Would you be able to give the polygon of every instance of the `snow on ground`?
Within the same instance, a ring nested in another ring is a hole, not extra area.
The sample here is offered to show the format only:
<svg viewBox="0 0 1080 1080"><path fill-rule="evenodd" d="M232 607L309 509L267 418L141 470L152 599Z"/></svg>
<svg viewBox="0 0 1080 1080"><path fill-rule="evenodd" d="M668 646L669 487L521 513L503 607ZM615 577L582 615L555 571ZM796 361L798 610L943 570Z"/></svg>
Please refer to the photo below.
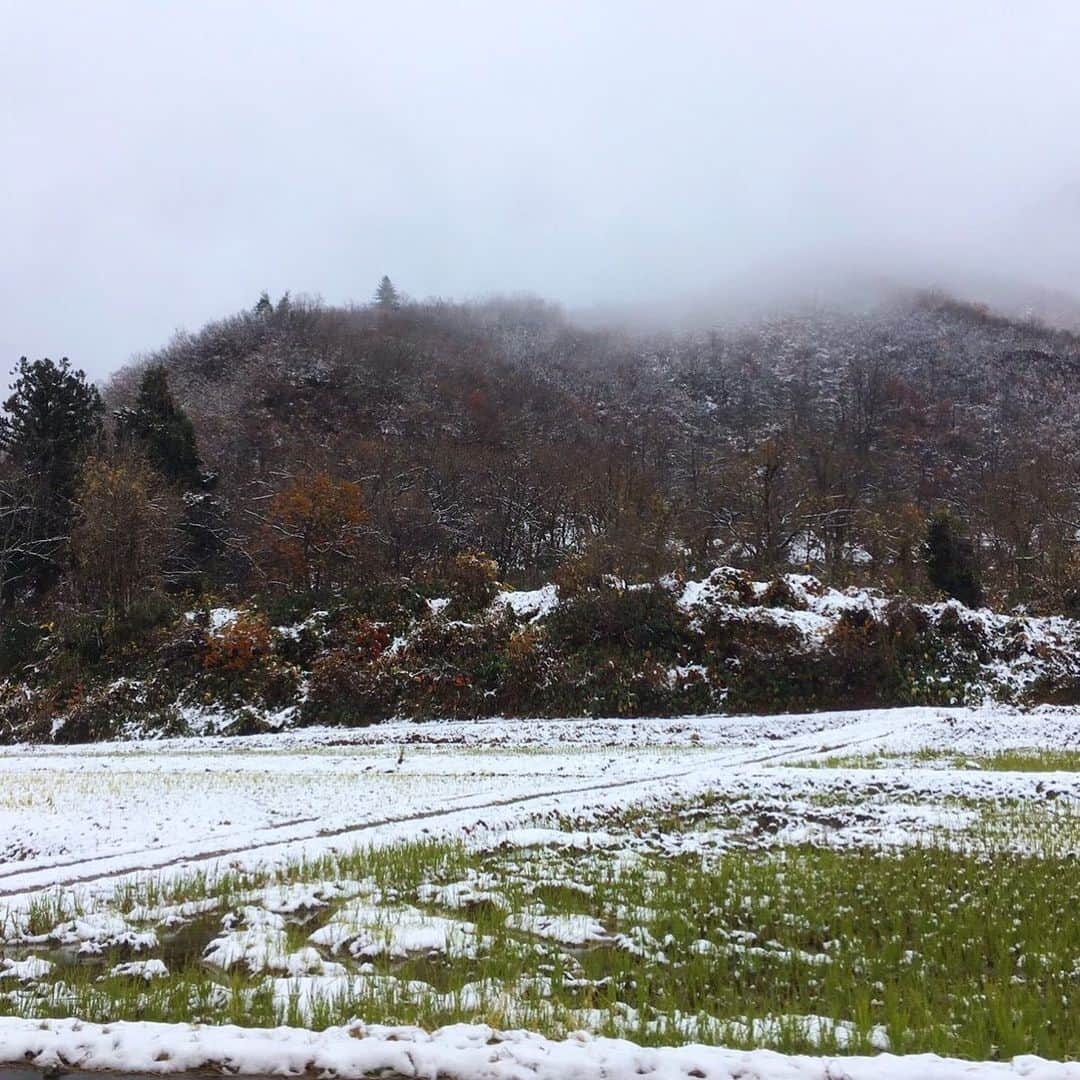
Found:
<svg viewBox="0 0 1080 1080"><path fill-rule="evenodd" d="M451 956L474 956L477 949L476 929L471 923L427 914L409 905L390 906L364 901L354 901L339 910L331 920L312 935L309 940L337 952L346 947L354 958L371 958L383 955L394 958L403 958L412 953L436 952Z"/></svg>
<svg viewBox="0 0 1080 1080"><path fill-rule="evenodd" d="M509 828L549 811L578 816L606 807L683 798L707 790L757 797L811 795L818 787L895 785L926 794L1032 796L1047 783L1045 775L899 767L862 772L781 767L821 757L948 748L965 755L1018 746L1080 747L1080 710L1044 709L1029 713L995 707L982 709L921 708L758 717L693 717L657 720L491 720L429 724L403 721L359 729L313 728L245 738L203 737L56 747L0 747L0 898L137 871L168 871L228 858L245 864L419 835ZM1055 787L1080 794L1080 780L1070 774L1053 776Z"/></svg>
<svg viewBox="0 0 1080 1080"><path fill-rule="evenodd" d="M1080 774L1001 772L883 758L872 768L823 767L824 760L948 750L964 757L1013 748L1080 749L1080 710L910 709L765 717L701 717L664 720L496 720L440 724L394 723L363 729L310 729L239 739L208 737L64 747L0 748L0 905L26 913L41 891L58 885L86 901L85 913L26 943L99 951L120 940L135 953L155 943L135 940L130 922L192 918L199 903L116 916L94 908L126 880L226 867L252 869L298 858L427 836L464 836L477 848L609 850L620 841L595 821L609 811L652 805L660 812L708 793L720 796L736 828L706 820L654 840L672 853L714 851L732 844L906 845L930 832L962 834L973 818L972 801L1034 800L1075 807L1080 801ZM845 1057L840 1073L824 1059L695 1047L645 1050L630 1043L582 1036L562 1042L462 1025L436 1032L334 1029L321 1033L139 1024L92 1025L0 1019L0 1059L153 1070L223 1064L254 1073L294 1060L346 1076L386 1067L408 1075L517 1076L670 1075L771 1077L1080 1077L1080 1069L1026 1059L980 1066L934 1058ZM421 911L400 901L384 908L368 883L302 882L271 887L259 903L227 914L203 959L211 967L290 975L286 988L355 977L310 947L290 948L282 916L347 900L318 943L357 959L422 951L471 956L480 942L471 923ZM566 945L606 942L605 926L586 915L554 915L537 903L506 920L516 930ZM500 902L483 877L427 887L422 896L433 903ZM169 974L161 959L136 959L113 972L149 982ZM0 976L13 984L42 975L25 961L5 960ZM810 1016L798 1021L827 1026L839 1046L842 1021ZM550 827L553 812L575 827Z"/></svg>
<svg viewBox="0 0 1080 1080"><path fill-rule="evenodd" d="M849 732L921 722L935 713L908 709L885 721L880 714L824 714L799 717L625 721L483 721L455 724L394 723L358 730L310 729L244 739L213 737L56 747L3 747L0 756L0 894L132 869L159 867L225 853L284 843L302 847L330 834L342 836L384 824L417 825L456 812L455 826L502 819L501 804L517 805L526 814L545 796L567 812L575 807L574 797L623 785L631 798L640 787L665 792L713 782L717 770L761 756L816 748L817 733L837 728L830 742L847 741Z"/></svg>
<svg viewBox="0 0 1080 1080"><path fill-rule="evenodd" d="M132 1022L97 1025L71 1020L35 1021L0 1018L0 1061L51 1068L96 1070L121 1069L154 1075L199 1069L223 1070L231 1074L420 1077L440 1077L444 1080L595 1080L646 1075L655 1080L684 1080L689 1077L723 1080L1003 1080L1078 1080L1080 1063L1054 1063L1026 1055L1009 1062L975 1063L929 1055L826 1058L786 1056L768 1051L740 1051L701 1046L643 1048L625 1040L593 1038L583 1033L559 1042L525 1032L497 1032L484 1025L453 1025L428 1034L420 1029L354 1025L315 1032L295 1028L253 1029Z"/></svg>
<svg viewBox="0 0 1080 1080"><path fill-rule="evenodd" d="M519 617L527 617L534 621L542 619L558 606L558 595L556 586L549 584L535 590L519 591L508 591L497 594L493 603L510 609Z"/></svg>

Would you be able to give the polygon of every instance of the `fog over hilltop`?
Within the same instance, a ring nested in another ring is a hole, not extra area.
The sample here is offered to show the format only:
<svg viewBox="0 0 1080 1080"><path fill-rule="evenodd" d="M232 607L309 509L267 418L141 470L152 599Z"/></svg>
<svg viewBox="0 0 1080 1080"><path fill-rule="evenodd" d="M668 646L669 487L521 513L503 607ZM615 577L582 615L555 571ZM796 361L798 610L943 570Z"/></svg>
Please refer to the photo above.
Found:
<svg viewBox="0 0 1080 1080"><path fill-rule="evenodd" d="M8 5L0 48L3 268L0 272L0 353L7 364L21 355L68 354L98 379L184 328L252 303L263 288L366 301L379 275L388 273L415 297L536 292L590 318L654 318L704 323L788 297L823 302L933 285L1075 326L1080 315L1080 146L1071 129L1080 101L1074 42L1080 38L1080 7L1062 0L1023 5L967 0L950 3L542 3L218 3Z"/></svg>

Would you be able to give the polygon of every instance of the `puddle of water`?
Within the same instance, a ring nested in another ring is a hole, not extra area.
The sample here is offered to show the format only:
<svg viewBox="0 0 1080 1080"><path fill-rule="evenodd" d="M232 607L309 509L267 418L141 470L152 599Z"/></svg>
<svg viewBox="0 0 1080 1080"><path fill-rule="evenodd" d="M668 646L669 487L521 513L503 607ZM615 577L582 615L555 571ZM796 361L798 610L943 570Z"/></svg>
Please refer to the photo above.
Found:
<svg viewBox="0 0 1080 1080"><path fill-rule="evenodd" d="M160 946L156 953L170 969L191 966L201 961L205 948L214 937L221 933L221 913L215 912L194 919L169 932L158 931Z"/></svg>
<svg viewBox="0 0 1080 1080"><path fill-rule="evenodd" d="M377 969L382 973L389 974L403 980L416 980L427 983L440 993L446 993L455 991L465 984L480 979L482 972L482 966L469 960L452 959L436 954L429 956L415 956Z"/></svg>
<svg viewBox="0 0 1080 1080"><path fill-rule="evenodd" d="M107 969L115 964L135 959L161 958L170 969L181 969L198 963L208 942L220 932L220 914L209 914L184 924L172 930L158 930L159 948L136 951L126 946L111 947L98 954L80 954L77 946L46 945L42 946L14 945L0 945L0 957L15 960L24 960L31 956L47 960L55 965L54 976L62 976L64 971L77 967Z"/></svg>

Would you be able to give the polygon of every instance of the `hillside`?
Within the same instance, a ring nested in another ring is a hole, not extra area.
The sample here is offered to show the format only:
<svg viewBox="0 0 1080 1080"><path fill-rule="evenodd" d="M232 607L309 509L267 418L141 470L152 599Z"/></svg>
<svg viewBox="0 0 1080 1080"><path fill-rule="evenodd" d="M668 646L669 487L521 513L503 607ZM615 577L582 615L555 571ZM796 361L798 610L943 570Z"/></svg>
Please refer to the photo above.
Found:
<svg viewBox="0 0 1080 1080"><path fill-rule="evenodd" d="M178 339L147 362L165 364L174 391L196 423L204 461L220 475L234 530L250 533L253 506L298 471L326 469L361 484L369 516L366 561L372 571L410 572L432 558L468 548L486 552L510 579L536 584L571 556L591 555L605 571L643 578L681 566L728 561L759 571L810 564L831 581L867 580L906 588L918 582L918 532L935 505L950 506L977 539L982 576L991 597L1061 609L1077 598L1076 528L1080 521L1080 338L933 295L861 315L817 313L702 335L637 336L582 330L539 301L340 310L291 302L263 314L246 313ZM119 375L108 396L117 403L130 398L138 370Z"/></svg>
<svg viewBox="0 0 1080 1080"><path fill-rule="evenodd" d="M1025 704L1076 700L1075 616L1080 613L1080 338L932 293L860 314L811 312L706 334L660 335L583 329L539 300L464 305L399 303L395 292L388 303L342 310L283 298L185 335L120 373L100 400L78 371L46 361L22 364L0 436L0 720L7 738L92 738L126 731L257 730L275 724L480 715L659 715L997 700ZM730 595L703 614L683 599L691 581L721 583ZM520 608L530 594L548 598L538 619Z"/></svg>

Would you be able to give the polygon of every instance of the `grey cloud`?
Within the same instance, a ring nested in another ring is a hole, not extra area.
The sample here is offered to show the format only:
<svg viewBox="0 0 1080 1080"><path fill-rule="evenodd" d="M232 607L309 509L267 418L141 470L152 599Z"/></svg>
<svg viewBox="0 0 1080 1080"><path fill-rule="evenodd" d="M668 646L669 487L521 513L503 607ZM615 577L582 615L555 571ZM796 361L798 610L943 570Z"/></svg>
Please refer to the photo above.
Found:
<svg viewBox="0 0 1080 1080"><path fill-rule="evenodd" d="M738 295L823 272L926 283L994 281L1080 292L1080 142L1073 131L1080 95L1074 43L1080 39L1080 8L1069 1L1033 3L702 2L216 3L17 4L4 4L0 56L3 264L0 268L0 360L65 352L98 378L173 333L253 302L262 287L364 301L384 271L415 297L533 290L573 308L649 305L693 296Z"/></svg>

